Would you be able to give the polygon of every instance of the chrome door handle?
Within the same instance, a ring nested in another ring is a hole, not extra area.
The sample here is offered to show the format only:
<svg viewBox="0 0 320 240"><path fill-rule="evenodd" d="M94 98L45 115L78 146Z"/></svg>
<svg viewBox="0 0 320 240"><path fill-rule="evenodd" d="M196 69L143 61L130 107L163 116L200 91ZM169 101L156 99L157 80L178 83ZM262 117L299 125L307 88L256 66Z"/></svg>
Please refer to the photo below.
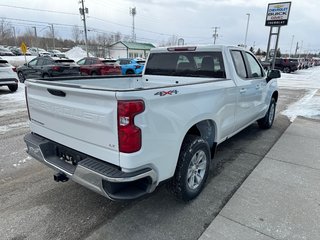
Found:
<svg viewBox="0 0 320 240"><path fill-rule="evenodd" d="M240 93L244 93L248 90L244 88L243 88L241 90L240 88Z"/></svg>

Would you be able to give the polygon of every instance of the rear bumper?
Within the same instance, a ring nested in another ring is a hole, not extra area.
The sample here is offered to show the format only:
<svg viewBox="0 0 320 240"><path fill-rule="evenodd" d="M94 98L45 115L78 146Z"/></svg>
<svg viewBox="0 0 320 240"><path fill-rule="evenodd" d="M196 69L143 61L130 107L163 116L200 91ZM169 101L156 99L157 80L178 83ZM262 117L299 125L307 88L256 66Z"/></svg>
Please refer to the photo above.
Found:
<svg viewBox="0 0 320 240"><path fill-rule="evenodd" d="M65 174L69 178L78 183L112 200L128 200L135 199L152 192L156 188L157 180L157 175L155 171L148 167L133 171L134 172L124 172L118 167L76 151L35 134L32 133L25 135L24 140L27 145L27 153L34 158L54 169ZM61 156L61 152L66 152L78 163L75 165L66 162Z"/></svg>
<svg viewBox="0 0 320 240"><path fill-rule="evenodd" d="M18 79L14 78L3 78L5 79L0 79L0 86L9 85L19 84L18 83Z"/></svg>

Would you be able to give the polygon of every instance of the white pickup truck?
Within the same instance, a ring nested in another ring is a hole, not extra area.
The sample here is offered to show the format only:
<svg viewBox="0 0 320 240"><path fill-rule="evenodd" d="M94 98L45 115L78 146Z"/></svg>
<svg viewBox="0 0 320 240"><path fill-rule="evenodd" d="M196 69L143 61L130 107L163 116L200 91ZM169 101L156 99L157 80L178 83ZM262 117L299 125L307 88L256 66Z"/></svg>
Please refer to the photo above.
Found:
<svg viewBox="0 0 320 240"><path fill-rule="evenodd" d="M216 146L256 121L261 128L268 129L273 123L278 95L276 78L280 77L279 70L271 70L266 74L260 64L250 52L238 47L212 45L214 46L184 46L164 48L156 48L151 51L145 66L143 75L100 77L59 78L54 81L30 80L26 82L26 96L31 132L25 136L27 151L32 157L48 165L57 171L53 178L57 181L66 181L70 179L113 200L135 199L152 192L162 182L166 181L169 190L179 198L185 201L193 199L202 191L208 175L210 162L214 155Z"/></svg>

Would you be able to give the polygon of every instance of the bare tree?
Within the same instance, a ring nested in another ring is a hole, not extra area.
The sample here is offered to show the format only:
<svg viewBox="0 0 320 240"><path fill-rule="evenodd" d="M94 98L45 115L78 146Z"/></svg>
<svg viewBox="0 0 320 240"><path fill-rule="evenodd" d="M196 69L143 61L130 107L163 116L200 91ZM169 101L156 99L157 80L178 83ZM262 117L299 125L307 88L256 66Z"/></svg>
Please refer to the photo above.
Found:
<svg viewBox="0 0 320 240"><path fill-rule="evenodd" d="M36 46L36 43L34 34L34 30L30 27L28 27L23 34L23 35L19 37L19 42L25 42L25 44L29 47L33 46L32 47Z"/></svg>
<svg viewBox="0 0 320 240"><path fill-rule="evenodd" d="M12 41L13 37L12 26L10 22L6 21L3 17L0 22L0 42L4 44L8 44L10 41L7 40L11 39Z"/></svg>
<svg viewBox="0 0 320 240"><path fill-rule="evenodd" d="M72 29L72 35L73 39L77 45L80 41L81 35L81 31L78 26L74 25Z"/></svg>
<svg viewBox="0 0 320 240"><path fill-rule="evenodd" d="M174 35L173 35L166 40L168 41L163 41L158 45L161 47L166 46L170 46L177 45L178 43L178 36Z"/></svg>
<svg viewBox="0 0 320 240"><path fill-rule="evenodd" d="M120 32L116 32L118 33L113 34L113 41L116 42L121 41L122 37L122 34Z"/></svg>
<svg viewBox="0 0 320 240"><path fill-rule="evenodd" d="M178 36L176 35L172 35L172 36L168 38L167 42L167 46L171 46L179 44L178 43Z"/></svg>

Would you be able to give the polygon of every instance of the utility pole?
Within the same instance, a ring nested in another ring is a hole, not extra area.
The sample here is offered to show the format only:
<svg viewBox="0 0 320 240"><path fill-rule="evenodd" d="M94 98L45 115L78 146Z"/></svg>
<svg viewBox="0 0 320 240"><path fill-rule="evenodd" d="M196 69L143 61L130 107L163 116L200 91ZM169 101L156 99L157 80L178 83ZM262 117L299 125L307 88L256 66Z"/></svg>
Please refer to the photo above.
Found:
<svg viewBox="0 0 320 240"><path fill-rule="evenodd" d="M213 27L214 31L213 36L214 40L214 44L216 44L216 40L218 37L218 32L217 32L220 27Z"/></svg>
<svg viewBox="0 0 320 240"><path fill-rule="evenodd" d="M82 20L84 25L84 29L85 41L85 45L86 49L87 57L89 57L88 46L87 41L88 43L87 38L87 31L86 20L86 16L84 15L88 14L88 8L85 8L84 5L84 0L82 0L78 3L81 3L82 7L83 8L79 8L80 14L82 16Z"/></svg>
<svg viewBox="0 0 320 240"><path fill-rule="evenodd" d="M299 44L297 40L295 51L295 57L297 54L297 52L299 48Z"/></svg>
<svg viewBox="0 0 320 240"><path fill-rule="evenodd" d="M247 37L249 25L250 19L250 13L245 14L248 16L247 21L246 30L244 44L245 50L247 46Z"/></svg>
<svg viewBox="0 0 320 240"><path fill-rule="evenodd" d="M303 48L303 41L301 41L301 44L298 58L300 58L301 53Z"/></svg>
<svg viewBox="0 0 320 240"><path fill-rule="evenodd" d="M289 59L291 57L292 47L294 39L294 35L292 35L291 46L290 46Z"/></svg>
<svg viewBox="0 0 320 240"><path fill-rule="evenodd" d="M51 25L52 35L53 45L53 49L55 49L55 40L54 27L52 23Z"/></svg>
<svg viewBox="0 0 320 240"><path fill-rule="evenodd" d="M133 19L132 26L132 41L135 42L136 42L135 26L135 22L134 20L136 13L137 15L136 7L132 8L130 8L130 16L131 14Z"/></svg>
<svg viewBox="0 0 320 240"><path fill-rule="evenodd" d="M38 57L39 56L38 43L37 35L37 31L36 27L31 27L34 28L35 38L37 53Z"/></svg>

